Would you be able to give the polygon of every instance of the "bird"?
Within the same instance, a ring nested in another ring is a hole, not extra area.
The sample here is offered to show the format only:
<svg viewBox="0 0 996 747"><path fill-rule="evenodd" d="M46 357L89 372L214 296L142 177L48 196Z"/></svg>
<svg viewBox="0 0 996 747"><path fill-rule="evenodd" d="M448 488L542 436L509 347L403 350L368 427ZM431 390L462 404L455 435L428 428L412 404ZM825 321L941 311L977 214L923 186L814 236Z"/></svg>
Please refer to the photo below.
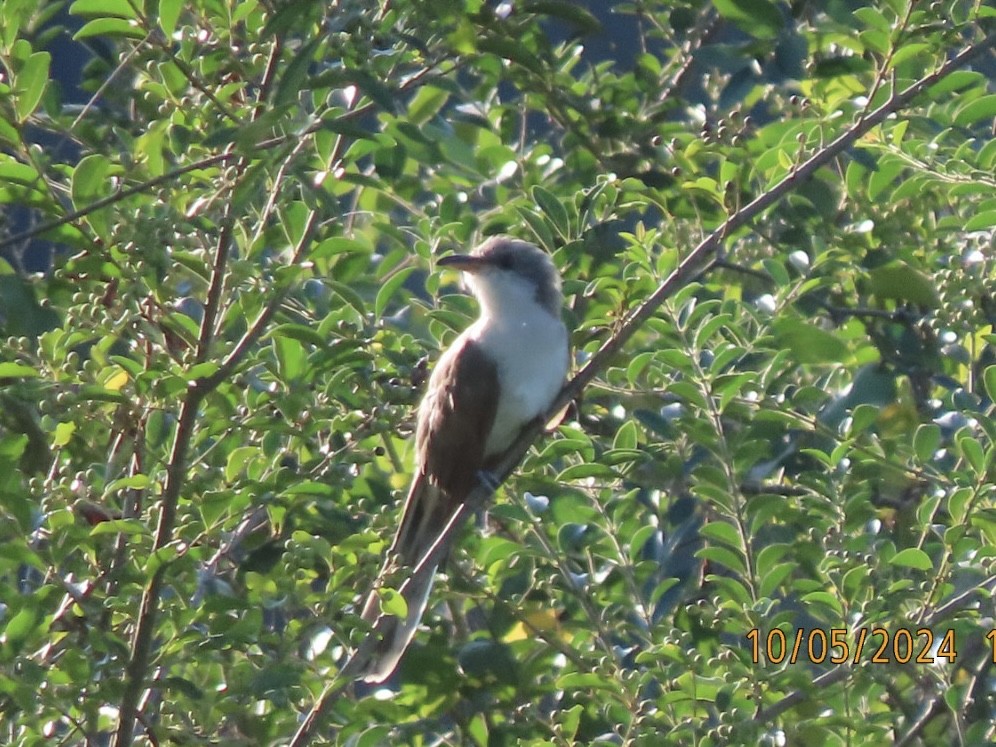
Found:
<svg viewBox="0 0 996 747"><path fill-rule="evenodd" d="M422 618L439 561L413 576L411 572L438 539L451 518L481 481L495 481L490 471L527 425L546 416L563 385L569 368L568 331L561 317L563 302L560 276L551 256L533 244L505 236L493 236L467 254L450 255L437 260L437 266L459 270L479 305L479 318L454 340L435 366L418 409L415 436L415 468L398 528L378 578L402 578L407 570L409 581L399 589L407 604L406 618L382 614L377 582L363 605L361 616L379 638L363 670L362 679L369 683L383 683L395 671Z"/></svg>

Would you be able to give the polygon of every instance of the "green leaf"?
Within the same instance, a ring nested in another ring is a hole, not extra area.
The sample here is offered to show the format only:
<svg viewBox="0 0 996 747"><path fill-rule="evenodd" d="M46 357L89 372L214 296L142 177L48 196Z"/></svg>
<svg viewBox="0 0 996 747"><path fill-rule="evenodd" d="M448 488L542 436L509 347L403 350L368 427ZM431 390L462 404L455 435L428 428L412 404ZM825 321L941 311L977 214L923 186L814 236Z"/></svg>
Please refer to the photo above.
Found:
<svg viewBox="0 0 996 747"><path fill-rule="evenodd" d="M388 305L395 294L401 287L415 269L415 267L407 267L399 270L385 280L378 292L375 301L375 317L381 318Z"/></svg>
<svg viewBox="0 0 996 747"><path fill-rule="evenodd" d="M298 245L303 240L308 222L310 211L307 205L300 201L288 201L281 211L280 222L286 233L289 241L293 245ZM287 267L282 269L296 271L296 268Z"/></svg>
<svg viewBox="0 0 996 747"><path fill-rule="evenodd" d="M734 527L730 524L724 521L712 521L703 525L700 530L700 534L704 537L711 540L720 542L725 545L739 550L742 546L742 540Z"/></svg>
<svg viewBox="0 0 996 747"><path fill-rule="evenodd" d="M254 465L259 458L260 454L260 450L255 446L244 446L233 449L228 458L225 469L225 478L227 482L235 482L244 471L248 471L250 467Z"/></svg>
<svg viewBox="0 0 996 747"><path fill-rule="evenodd" d="M16 646L25 640L38 625L41 615L41 610L30 605L21 609L9 620L4 628L3 641L8 646Z"/></svg>
<svg viewBox="0 0 996 747"><path fill-rule="evenodd" d="M568 483L574 481L593 477L611 479L617 477L617 473L607 466L599 463L587 463L574 465L563 470L557 477L557 481L563 483Z"/></svg>
<svg viewBox="0 0 996 747"><path fill-rule="evenodd" d="M890 299L910 302L929 309L936 308L940 303L934 282L918 271L901 261L875 268L870 271L872 293L881 299Z"/></svg>
<svg viewBox="0 0 996 747"><path fill-rule="evenodd" d="M501 537L490 536L483 539L478 549L477 559L483 568L489 569L496 563L504 563L512 558L518 557L522 550L521 546L517 543Z"/></svg>
<svg viewBox="0 0 996 747"><path fill-rule="evenodd" d="M571 234L569 217L566 209L559 199L551 192L540 185L535 185L532 191L532 196L550 222L555 228L562 239L568 240Z"/></svg>
<svg viewBox="0 0 996 747"><path fill-rule="evenodd" d="M97 37L107 37L112 38L119 37L140 40L145 38L146 34L141 28L131 21L123 18L99 18L88 22L72 36L74 40L79 40Z"/></svg>
<svg viewBox="0 0 996 747"><path fill-rule="evenodd" d="M269 337L285 337L294 339L304 343L319 347L325 345L330 341L326 338L315 329L309 326L302 324L287 323L287 324L278 325L269 332Z"/></svg>
<svg viewBox="0 0 996 747"><path fill-rule="evenodd" d="M6 119L0 118L0 143L5 143L18 150L22 144L22 140L18 129L10 122Z"/></svg>
<svg viewBox="0 0 996 747"><path fill-rule="evenodd" d="M861 20L867 26L872 29L876 29L883 32L888 33L891 31L891 24L878 9L871 7L862 7L854 10L853 15Z"/></svg>
<svg viewBox="0 0 996 747"><path fill-rule="evenodd" d="M117 17L127 19L138 19L134 4L128 0L76 0L71 6L69 11L72 15L106 17Z"/></svg>
<svg viewBox="0 0 996 747"><path fill-rule="evenodd" d="M528 46L506 38L494 36L485 36L478 39L477 47L481 52L489 53L518 64L535 73L544 74L545 68L538 58L531 52Z"/></svg>
<svg viewBox="0 0 996 747"><path fill-rule="evenodd" d="M185 374L187 380L192 382L212 376L218 370L219 366L218 362L209 361L192 366Z"/></svg>
<svg viewBox="0 0 996 747"><path fill-rule="evenodd" d="M71 196L74 207L78 210L85 208L98 199L106 196L106 181L111 165L108 159L99 154L92 154L83 158L77 165L73 172L71 184Z"/></svg>
<svg viewBox="0 0 996 747"><path fill-rule="evenodd" d="M561 737L573 743L580 724L580 720L584 710L584 705L578 704L568 709L559 711L556 716L559 720L558 733Z"/></svg>
<svg viewBox="0 0 996 747"><path fill-rule="evenodd" d="M160 27L167 39L172 39L179 17L184 5L184 0L159 0L159 6L158 19Z"/></svg>
<svg viewBox="0 0 996 747"><path fill-rule="evenodd" d="M391 743L390 735L392 727L385 725L376 725L366 729L359 736L353 743L357 747L376 747Z"/></svg>
<svg viewBox="0 0 996 747"><path fill-rule="evenodd" d="M257 153L256 146L261 142L272 137L285 118L290 105L286 104L279 105L275 104L263 114L248 124L229 130L219 129L219 133L214 133L206 139L205 143L220 144L234 141L240 149L252 153Z"/></svg>
<svg viewBox="0 0 996 747"><path fill-rule="evenodd" d="M369 243L357 239L344 237L333 237L322 241L310 253L311 259L325 259L340 254L345 253L368 254L371 250Z"/></svg>
<svg viewBox="0 0 996 747"><path fill-rule="evenodd" d="M358 314L363 315L367 313L365 304L363 298L351 287L348 284L335 281L326 281L330 290L343 301L354 309Z"/></svg>
<svg viewBox="0 0 996 747"><path fill-rule="evenodd" d="M703 548L696 552L695 556L701 559L720 564L728 569L741 574L746 574L746 564L741 554L723 546L715 545Z"/></svg>
<svg viewBox="0 0 996 747"><path fill-rule="evenodd" d="M985 389L991 401L996 403L996 364L988 367L984 370L983 377Z"/></svg>
<svg viewBox="0 0 996 747"><path fill-rule="evenodd" d="M523 11L550 16L571 24L576 27L578 33L586 35L598 32L602 27L597 18L580 4L566 0L528 0L523 5Z"/></svg>
<svg viewBox="0 0 996 747"><path fill-rule="evenodd" d="M516 208L518 214L529 227L537 239L537 243L543 246L551 246L554 242L554 238L549 225L548 221L544 220L539 214L532 210L518 205Z"/></svg>
<svg viewBox="0 0 996 747"><path fill-rule="evenodd" d="M768 0L715 0L714 5L719 14L736 24L743 31L757 38L770 39L776 37L783 25L782 13L777 6Z"/></svg>
<svg viewBox="0 0 996 747"><path fill-rule="evenodd" d="M976 99L965 105L955 116L955 123L961 126L965 126L973 124L983 119L992 120L996 115L996 94L990 94Z"/></svg>
<svg viewBox="0 0 996 747"><path fill-rule="evenodd" d="M990 546L996 545L996 510L990 509L978 509L972 512L970 520L971 525L983 532L986 540Z"/></svg>
<svg viewBox="0 0 996 747"><path fill-rule="evenodd" d="M295 53L289 64L284 67L274 100L276 106L291 104L297 99L300 92L306 88L307 73L312 64L315 50L323 40L322 36L317 36Z"/></svg>
<svg viewBox="0 0 996 747"><path fill-rule="evenodd" d="M963 433L956 441L960 454L971 468L975 474L980 476L984 474L986 470L986 457L982 446L976 438L971 433Z"/></svg>
<svg viewBox="0 0 996 747"><path fill-rule="evenodd" d="M846 598L851 601L862 590L868 588L867 580L870 573L868 565L859 565L850 569L844 576L841 585Z"/></svg>
<svg viewBox="0 0 996 747"><path fill-rule="evenodd" d="M403 619L407 617L408 613L408 606L404 596L394 589L385 587L378 590L378 595L382 613Z"/></svg>
<svg viewBox="0 0 996 747"><path fill-rule="evenodd" d="M104 491L105 494L111 494L123 490L146 490L152 482L146 474L137 473L126 477L120 478L113 481L108 484Z"/></svg>
<svg viewBox="0 0 996 747"><path fill-rule="evenodd" d="M899 552L890 559L889 563L894 566L910 568L922 571L929 571L933 569L933 564L926 552L918 548L911 547Z"/></svg>
<svg viewBox="0 0 996 747"><path fill-rule="evenodd" d="M952 93L976 86L985 86L987 79L981 72L965 70L956 70L951 73L935 84L929 87L926 92L928 96L936 100L946 97Z"/></svg>
<svg viewBox="0 0 996 747"><path fill-rule="evenodd" d="M37 52L30 55L16 75L15 81L16 111L19 122L24 122L36 109L43 95L47 83L51 56L48 52Z"/></svg>
<svg viewBox="0 0 996 747"><path fill-rule="evenodd" d="M786 544L774 544L763 548L756 554L755 563L759 575L765 576L790 549Z"/></svg>
<svg viewBox="0 0 996 747"><path fill-rule="evenodd" d="M173 542L153 552L144 565L142 569L146 578L150 579L164 566L172 562L180 555L180 547L184 544L179 540L174 540Z"/></svg>
<svg viewBox="0 0 996 747"><path fill-rule="evenodd" d="M798 564L794 562L784 562L776 564L766 573L762 575L759 591L762 596L767 597L771 596L792 573L798 569Z"/></svg>
<svg viewBox="0 0 996 747"><path fill-rule="evenodd" d="M114 520L100 522L90 530L90 536L93 537L111 534L140 535L150 535L148 528L144 523L137 519L116 519Z"/></svg>
<svg viewBox="0 0 996 747"><path fill-rule="evenodd" d="M56 425L53 438L53 445L59 449L69 443L76 429L76 423L70 421L68 422L62 422Z"/></svg>
<svg viewBox="0 0 996 747"><path fill-rule="evenodd" d="M633 420L628 420L617 430L613 443L613 449L627 449L631 450L638 448L638 433L636 424Z"/></svg>
<svg viewBox="0 0 996 747"><path fill-rule="evenodd" d="M41 375L39 371L33 367L21 364L9 362L0 363L0 379L7 378L29 378L38 377Z"/></svg>
<svg viewBox="0 0 996 747"><path fill-rule="evenodd" d="M285 384L290 384L301 378L305 371L307 356L303 345L297 340L286 336L276 335L272 341L279 365L281 378Z"/></svg>
<svg viewBox="0 0 996 747"><path fill-rule="evenodd" d="M897 159L893 160L887 160L883 158L879 161L877 170L873 171L869 177L868 182L868 195L871 200L876 201L887 187L888 187L898 178L904 167L903 163Z"/></svg>
<svg viewBox="0 0 996 747"><path fill-rule="evenodd" d="M853 56L842 56L830 57L817 61L813 67L812 76L817 79L859 75L871 69L871 63L863 58L851 55Z"/></svg>
<svg viewBox="0 0 996 747"><path fill-rule="evenodd" d="M801 597L802 601L807 605L824 605L838 614L842 613L842 608L840 600L834 595L828 592L822 591L815 591Z"/></svg>
<svg viewBox="0 0 996 747"><path fill-rule="evenodd" d="M874 405L868 404L859 404L853 409L851 424L848 436L855 437L866 431L879 419L880 408Z"/></svg>
<svg viewBox="0 0 996 747"><path fill-rule="evenodd" d="M847 346L832 333L800 319L786 318L777 319L773 326L774 332L779 344L791 350L794 358L799 362L805 364L813 364L842 362L847 356Z"/></svg>
<svg viewBox="0 0 996 747"><path fill-rule="evenodd" d="M971 216L965 224L963 230L966 232L971 232L984 230L996 226L996 209L979 212Z"/></svg>
<svg viewBox="0 0 996 747"><path fill-rule="evenodd" d="M893 69L907 61L925 53L929 53L931 49L931 45L924 43L908 43L898 48L893 56L892 61Z"/></svg>
<svg viewBox="0 0 996 747"><path fill-rule="evenodd" d="M927 423L919 425L914 435L913 445L918 461L925 464L933 460L934 455L939 447L941 442L941 431L939 426L933 423Z"/></svg>
<svg viewBox="0 0 996 747"><path fill-rule="evenodd" d="M557 681L557 688L568 691L587 691L604 691L612 693L620 692L622 685L616 678L595 672L571 672L560 677Z"/></svg>
<svg viewBox="0 0 996 747"><path fill-rule="evenodd" d="M426 85L420 88L409 104L408 111L408 116L411 121L419 125L423 124L436 115L449 99L449 92L436 86Z"/></svg>

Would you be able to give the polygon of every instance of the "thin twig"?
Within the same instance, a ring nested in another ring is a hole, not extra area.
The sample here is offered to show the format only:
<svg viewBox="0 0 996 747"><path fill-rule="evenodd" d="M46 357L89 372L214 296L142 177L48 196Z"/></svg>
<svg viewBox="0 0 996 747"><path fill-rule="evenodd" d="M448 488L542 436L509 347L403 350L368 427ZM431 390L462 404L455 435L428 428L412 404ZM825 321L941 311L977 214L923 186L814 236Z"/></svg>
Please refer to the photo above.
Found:
<svg viewBox="0 0 996 747"><path fill-rule="evenodd" d="M813 697L813 693L829 687L847 678L852 671L853 667L847 664L842 664L827 671L814 679L805 689L795 690L767 708L759 709L754 716L753 721L760 724L769 723L786 711L806 700Z"/></svg>

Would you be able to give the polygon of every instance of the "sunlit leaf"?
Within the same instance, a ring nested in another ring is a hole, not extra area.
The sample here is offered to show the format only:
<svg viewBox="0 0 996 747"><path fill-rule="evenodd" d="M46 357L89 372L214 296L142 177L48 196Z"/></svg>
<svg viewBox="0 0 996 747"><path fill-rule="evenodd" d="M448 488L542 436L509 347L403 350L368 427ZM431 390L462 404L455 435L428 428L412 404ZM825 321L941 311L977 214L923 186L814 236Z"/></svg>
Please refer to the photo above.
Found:
<svg viewBox="0 0 996 747"><path fill-rule="evenodd" d="M160 27L167 38L172 37L178 21L181 12L183 8L183 4L182 0L159 0L159 13L158 18Z"/></svg>
<svg viewBox="0 0 996 747"><path fill-rule="evenodd" d="M889 560L890 564L901 567L924 571L928 571L934 568L932 561L926 553L918 548L906 548L895 555Z"/></svg>
<svg viewBox="0 0 996 747"><path fill-rule="evenodd" d="M776 5L768 0L717 0L715 4L716 8L721 15L737 24L744 31L759 38L773 38L783 26L783 20L781 12Z"/></svg>
<svg viewBox="0 0 996 747"><path fill-rule="evenodd" d="M35 111L44 93L48 78L51 55L47 52L37 52L32 54L17 73L15 79L16 109L19 120L24 121Z"/></svg>

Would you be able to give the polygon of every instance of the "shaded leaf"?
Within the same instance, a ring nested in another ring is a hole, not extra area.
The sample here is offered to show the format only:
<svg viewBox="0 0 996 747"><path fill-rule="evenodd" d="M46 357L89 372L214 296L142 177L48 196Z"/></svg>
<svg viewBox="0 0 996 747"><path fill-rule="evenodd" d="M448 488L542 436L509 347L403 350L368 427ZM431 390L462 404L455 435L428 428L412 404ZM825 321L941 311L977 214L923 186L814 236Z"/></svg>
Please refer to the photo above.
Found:
<svg viewBox="0 0 996 747"><path fill-rule="evenodd" d="M875 268L870 271L871 285L872 292L881 299L888 299L911 302L925 308L936 308L940 301L933 282L921 273L903 262L894 263Z"/></svg>

